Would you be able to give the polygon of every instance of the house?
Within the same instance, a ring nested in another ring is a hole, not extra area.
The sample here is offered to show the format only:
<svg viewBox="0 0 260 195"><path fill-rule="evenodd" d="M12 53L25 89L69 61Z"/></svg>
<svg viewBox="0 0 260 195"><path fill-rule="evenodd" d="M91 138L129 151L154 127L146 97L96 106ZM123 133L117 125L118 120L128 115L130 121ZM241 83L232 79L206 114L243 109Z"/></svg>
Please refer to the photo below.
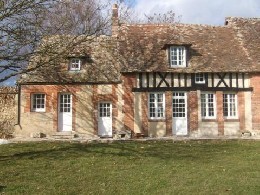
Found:
<svg viewBox="0 0 260 195"><path fill-rule="evenodd" d="M47 61L45 65L27 74L23 75L19 83L18 114L18 120L19 128L16 128L15 135L32 136L42 133L51 136L57 134L76 134L84 136L114 137L119 135L123 132L131 132L131 136L147 136L151 137L180 136L200 137L205 136L239 136L245 132L249 132L253 135L260 135L260 33L260 18L226 18L225 26L217 26L190 24L128 24L120 23L118 16L118 9L116 4L113 8L112 29L112 36L86 37L82 36L78 39L85 39L64 52L60 44L68 43L71 37L59 36L46 38L42 47L55 43L52 48L63 51L52 60ZM28 67L35 67L39 61L49 57L44 56L36 56Z"/></svg>

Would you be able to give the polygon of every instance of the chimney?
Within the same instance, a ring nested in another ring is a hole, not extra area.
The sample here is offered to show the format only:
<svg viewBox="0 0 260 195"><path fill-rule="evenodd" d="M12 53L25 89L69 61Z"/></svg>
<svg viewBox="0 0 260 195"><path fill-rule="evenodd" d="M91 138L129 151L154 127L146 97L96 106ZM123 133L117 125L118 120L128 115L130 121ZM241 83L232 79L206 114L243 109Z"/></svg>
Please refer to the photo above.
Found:
<svg viewBox="0 0 260 195"><path fill-rule="evenodd" d="M235 26L237 22L238 18L236 17L225 17L225 23L226 27L227 25L231 26Z"/></svg>
<svg viewBox="0 0 260 195"><path fill-rule="evenodd" d="M118 10L118 5L116 4L114 4L112 8L112 36L117 36L118 34L119 25Z"/></svg>

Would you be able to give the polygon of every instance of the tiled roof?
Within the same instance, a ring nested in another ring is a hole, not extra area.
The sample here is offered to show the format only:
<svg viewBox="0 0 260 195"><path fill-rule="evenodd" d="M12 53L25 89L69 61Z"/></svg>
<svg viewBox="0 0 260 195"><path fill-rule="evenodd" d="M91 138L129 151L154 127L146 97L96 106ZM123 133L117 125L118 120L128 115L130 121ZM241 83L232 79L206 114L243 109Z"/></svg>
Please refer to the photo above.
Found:
<svg viewBox="0 0 260 195"><path fill-rule="evenodd" d="M19 82L22 83L50 83L73 83L77 82L96 83L103 83L118 82L120 78L120 69L117 60L117 45L114 37L106 36L94 37L82 36L77 38L70 36L52 36L45 39L39 48L38 55L34 56L28 67L33 68L40 64L40 67L26 74L23 74ZM82 58L81 71L69 71L69 59L72 57Z"/></svg>
<svg viewBox="0 0 260 195"><path fill-rule="evenodd" d="M247 55L250 59L251 60L253 65L250 67L251 71L260 71L260 18L245 18L227 17L226 20L227 25L233 28L236 32L237 38L240 42L240 43L243 47Z"/></svg>
<svg viewBox="0 0 260 195"><path fill-rule="evenodd" d="M181 72L193 73L196 72L260 72L260 18L254 18L247 19L243 18L226 18L226 26L220 26L181 24L162 25L154 24L120 24L118 31L118 36L107 36L93 37L81 36L76 38L71 36L53 36L45 39L40 48L43 52L33 57L29 67L34 67L44 62L42 66L31 72L22 76L20 82L24 83L35 82L73 83L74 82L99 83L120 82L120 72L141 72L158 71ZM188 49L188 67L182 68L170 68L169 64L167 48L171 45L185 45ZM77 72L68 71L69 57L83 57L82 71ZM53 51L53 57L49 56Z"/></svg>
<svg viewBox="0 0 260 195"><path fill-rule="evenodd" d="M231 26L188 25L184 24L160 25L142 24L144 25L122 25L121 30L122 35L120 38L121 42L120 49L123 65L123 71L127 72L136 71L163 71L186 72L245 72L252 71L253 62L247 52L237 35L237 31ZM165 47L168 44L190 44L188 60L188 67L176 69L177 68L169 68L169 64Z"/></svg>

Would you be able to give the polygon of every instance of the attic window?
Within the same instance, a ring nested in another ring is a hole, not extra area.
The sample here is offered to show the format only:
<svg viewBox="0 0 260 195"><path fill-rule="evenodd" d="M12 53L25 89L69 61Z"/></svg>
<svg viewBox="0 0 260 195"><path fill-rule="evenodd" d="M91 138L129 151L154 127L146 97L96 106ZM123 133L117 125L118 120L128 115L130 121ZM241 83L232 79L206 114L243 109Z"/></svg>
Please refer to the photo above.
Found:
<svg viewBox="0 0 260 195"><path fill-rule="evenodd" d="M171 67L173 68L186 67L186 48L183 46L171 46L169 50L170 64Z"/></svg>
<svg viewBox="0 0 260 195"><path fill-rule="evenodd" d="M70 58L69 70L74 71L80 70L81 66L82 60L78 58L72 58L71 60Z"/></svg>

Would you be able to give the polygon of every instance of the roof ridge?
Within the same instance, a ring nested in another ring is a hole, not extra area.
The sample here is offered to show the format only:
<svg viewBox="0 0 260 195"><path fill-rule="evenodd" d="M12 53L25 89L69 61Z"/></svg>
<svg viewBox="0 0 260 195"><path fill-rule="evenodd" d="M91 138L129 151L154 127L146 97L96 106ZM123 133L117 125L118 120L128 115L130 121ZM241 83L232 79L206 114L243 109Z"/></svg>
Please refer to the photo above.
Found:
<svg viewBox="0 0 260 195"><path fill-rule="evenodd" d="M224 18L227 19L232 19L245 20L260 20L260 17L240 17L232 16L228 16Z"/></svg>
<svg viewBox="0 0 260 195"><path fill-rule="evenodd" d="M137 24L121 24L124 26L129 27L133 26L133 27L135 26L139 27L137 26L156 27L172 27L176 26L191 27L201 27L218 28L222 28L227 26L216 25L204 24L194 24L178 23L171 24L161 23L155 24L143 23L139 23Z"/></svg>

